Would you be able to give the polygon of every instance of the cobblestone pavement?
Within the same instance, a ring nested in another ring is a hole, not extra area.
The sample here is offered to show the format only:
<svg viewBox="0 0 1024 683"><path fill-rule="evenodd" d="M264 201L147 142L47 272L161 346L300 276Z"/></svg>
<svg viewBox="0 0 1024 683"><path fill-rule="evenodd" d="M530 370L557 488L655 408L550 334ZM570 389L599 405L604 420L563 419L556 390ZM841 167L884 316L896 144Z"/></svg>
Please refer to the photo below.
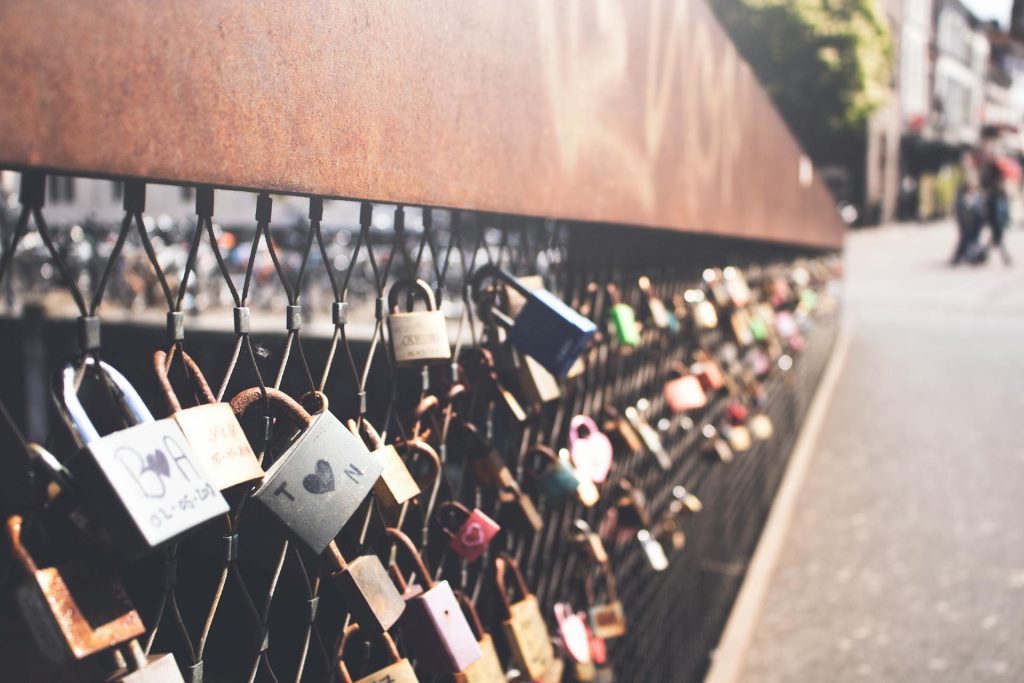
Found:
<svg viewBox="0 0 1024 683"><path fill-rule="evenodd" d="M896 227L852 233L847 242L847 311L851 341L847 363L837 387L747 659L743 679L746 683L877 681L1024 681L1024 340L1024 229L1010 232L1007 244L1020 263L1009 269L997 258L982 266L953 269L946 265L955 237L952 224Z"/></svg>

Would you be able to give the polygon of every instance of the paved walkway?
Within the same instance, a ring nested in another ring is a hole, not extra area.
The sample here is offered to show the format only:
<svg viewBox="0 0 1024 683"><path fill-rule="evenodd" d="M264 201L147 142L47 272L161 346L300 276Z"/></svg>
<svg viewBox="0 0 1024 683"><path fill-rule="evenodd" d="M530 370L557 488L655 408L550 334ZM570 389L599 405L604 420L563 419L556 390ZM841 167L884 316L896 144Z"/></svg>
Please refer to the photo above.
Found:
<svg viewBox="0 0 1024 683"><path fill-rule="evenodd" d="M851 346L768 593L741 679L747 683L877 681L1024 681L1024 230L1011 231L1008 243L1019 264L1007 269L998 258L984 267L952 269L945 265L955 239L952 225L900 226L851 234L847 244L847 308Z"/></svg>

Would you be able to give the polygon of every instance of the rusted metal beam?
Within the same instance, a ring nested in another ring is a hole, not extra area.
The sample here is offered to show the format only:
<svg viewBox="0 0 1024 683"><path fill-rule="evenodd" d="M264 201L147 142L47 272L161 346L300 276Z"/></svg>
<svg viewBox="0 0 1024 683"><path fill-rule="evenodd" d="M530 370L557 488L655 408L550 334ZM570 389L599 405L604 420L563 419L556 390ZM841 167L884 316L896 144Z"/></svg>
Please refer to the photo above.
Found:
<svg viewBox="0 0 1024 683"><path fill-rule="evenodd" d="M473 0L377 0L258 2L243 0L7 0L0 4L0 166L35 166L91 175L134 176L162 180L660 227L834 248L841 244L842 229L829 194L817 180L800 182L801 151L761 88L701 0L522 0L514 3Z"/></svg>

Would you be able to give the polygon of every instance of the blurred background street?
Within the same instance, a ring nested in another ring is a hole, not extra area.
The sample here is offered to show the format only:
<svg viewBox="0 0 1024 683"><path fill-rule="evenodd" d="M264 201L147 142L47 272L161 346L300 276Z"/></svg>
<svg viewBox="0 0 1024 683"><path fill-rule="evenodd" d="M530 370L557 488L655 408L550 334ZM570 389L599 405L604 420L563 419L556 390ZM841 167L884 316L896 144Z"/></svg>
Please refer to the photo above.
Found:
<svg viewBox="0 0 1024 683"><path fill-rule="evenodd" d="M812 461L747 660L743 680L753 683L800 681L1024 681L1024 531L1020 491L1024 486L1024 448L1018 426L1024 410L1019 355L1024 345L1024 296L1020 271L997 262L952 270L947 264L957 232L953 223L926 226L901 224L849 235L846 248L849 354ZM1011 253L1024 254L1024 230L1007 233Z"/></svg>

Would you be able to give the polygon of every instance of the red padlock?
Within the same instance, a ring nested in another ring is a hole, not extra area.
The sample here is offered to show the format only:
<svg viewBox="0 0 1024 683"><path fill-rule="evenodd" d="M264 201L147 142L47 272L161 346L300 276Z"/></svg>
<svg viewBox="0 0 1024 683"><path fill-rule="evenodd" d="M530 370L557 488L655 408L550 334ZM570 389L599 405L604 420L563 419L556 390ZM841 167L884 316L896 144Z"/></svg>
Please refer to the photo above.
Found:
<svg viewBox="0 0 1024 683"><path fill-rule="evenodd" d="M725 384L725 378L720 365L709 355L701 349L694 353L694 363L691 367L691 372L698 377L703 387L707 391L716 391L722 389Z"/></svg>
<svg viewBox="0 0 1024 683"><path fill-rule="evenodd" d="M464 559L471 562L479 558L490 542L501 530L501 526L478 508L470 510L460 502L452 500L445 502L438 506L437 514L439 523L444 533L450 537L449 546L455 553ZM456 532L446 526L447 522L456 516L465 518Z"/></svg>
<svg viewBox="0 0 1024 683"><path fill-rule="evenodd" d="M737 401L731 401L726 408L726 416L729 422L734 425L740 425L745 424L749 416L749 412L746 406Z"/></svg>

